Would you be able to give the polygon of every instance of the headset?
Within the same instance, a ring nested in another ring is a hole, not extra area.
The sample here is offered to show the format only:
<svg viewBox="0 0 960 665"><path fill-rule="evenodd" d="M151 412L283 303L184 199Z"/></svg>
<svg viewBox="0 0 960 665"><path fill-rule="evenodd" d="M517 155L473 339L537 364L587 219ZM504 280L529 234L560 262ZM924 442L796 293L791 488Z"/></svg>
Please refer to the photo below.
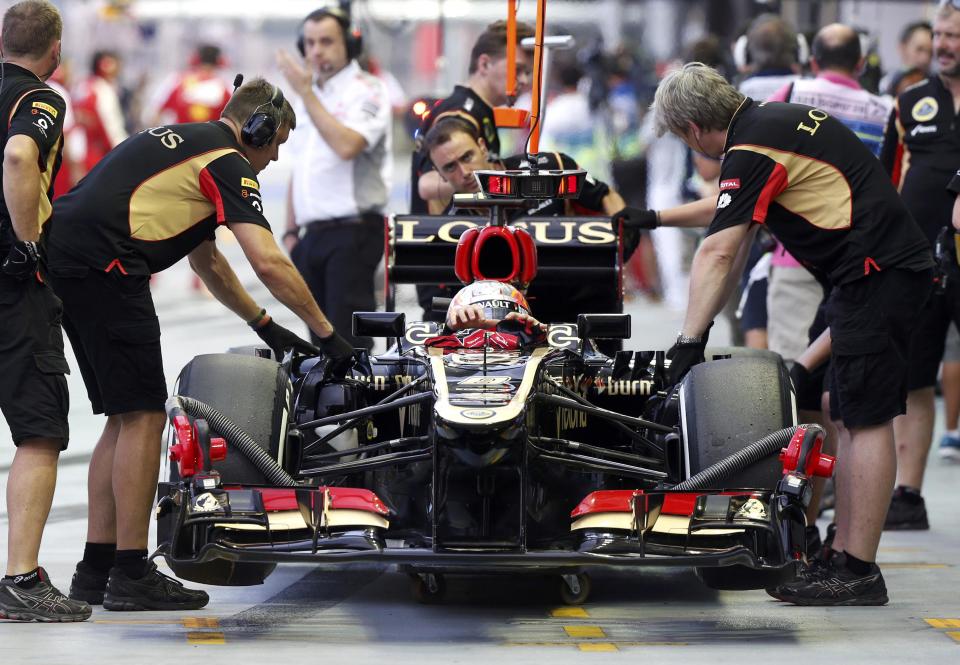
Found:
<svg viewBox="0 0 960 665"><path fill-rule="evenodd" d="M362 42L362 35L358 29L351 28L349 15L339 7L325 7L316 10L307 15L301 23L296 44L297 49L301 56L305 57L304 26L308 21L317 21L329 17L335 19L341 28L345 43L347 59L352 60L357 58L361 55L363 47Z"/></svg>
<svg viewBox="0 0 960 665"><path fill-rule="evenodd" d="M273 85L273 91L270 100L258 106L244 123L241 129L241 138L244 143L255 148L262 148L268 145L275 137L281 124L281 112L284 102L284 96L279 87ZM242 75L238 75L235 81L235 91L242 82Z"/></svg>
<svg viewBox="0 0 960 665"><path fill-rule="evenodd" d="M739 70L744 70L751 62L748 45L749 47L748 35L754 28L763 22L771 20L776 17L769 14L764 14L757 17L751 24L748 30L737 39L733 46L733 58L735 66ZM799 65L806 66L810 56L810 49L806 38L800 31L795 32L796 46L796 60Z"/></svg>

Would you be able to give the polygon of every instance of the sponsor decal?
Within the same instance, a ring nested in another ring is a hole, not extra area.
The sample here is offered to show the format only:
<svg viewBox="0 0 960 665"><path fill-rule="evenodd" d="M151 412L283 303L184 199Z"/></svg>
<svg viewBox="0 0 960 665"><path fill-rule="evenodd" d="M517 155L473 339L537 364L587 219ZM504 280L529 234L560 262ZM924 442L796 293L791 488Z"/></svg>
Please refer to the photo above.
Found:
<svg viewBox="0 0 960 665"><path fill-rule="evenodd" d="M551 244L616 245L617 235L612 231L609 220L582 221L544 219L530 219L517 222L511 226L527 230L538 244ZM427 243L442 242L455 244L466 229L484 226L471 221L454 219L437 226L430 222L426 223L416 219L394 219L392 228L397 243Z"/></svg>
<svg viewBox="0 0 960 665"><path fill-rule="evenodd" d="M510 376L476 376L465 378L458 382L461 385L471 385L496 386L508 383L510 380Z"/></svg>
<svg viewBox="0 0 960 665"><path fill-rule="evenodd" d="M34 101L32 104L32 108L36 109L40 109L47 112L54 118L58 117L58 112L55 107L40 101Z"/></svg>
<svg viewBox="0 0 960 665"><path fill-rule="evenodd" d="M405 336L406 341L414 345L422 345L426 339L438 335L441 329L441 325L431 322L415 322L417 323L408 324L406 329Z"/></svg>
<svg viewBox="0 0 960 665"><path fill-rule="evenodd" d="M738 189L742 186L739 178L734 178L732 179L720 180L719 187L721 191L732 190Z"/></svg>
<svg viewBox="0 0 960 665"><path fill-rule="evenodd" d="M917 101L912 108L911 115L916 122L925 122L930 120L936 116L939 110L939 105L936 99L930 95Z"/></svg>
<svg viewBox="0 0 960 665"><path fill-rule="evenodd" d="M241 181L241 187L251 188L252 189L259 190L259 186L257 181L242 176Z"/></svg>
<svg viewBox="0 0 960 665"><path fill-rule="evenodd" d="M204 513L217 511L221 506L220 501L212 494L207 492L200 495L195 498L192 507L194 512L199 512Z"/></svg>
<svg viewBox="0 0 960 665"><path fill-rule="evenodd" d="M467 98L463 104L463 108L466 112L470 113L475 105L473 98Z"/></svg>
<svg viewBox="0 0 960 665"><path fill-rule="evenodd" d="M48 121L44 118L39 118L33 123L40 131L46 139L48 137L47 132L49 125Z"/></svg>
<svg viewBox="0 0 960 665"><path fill-rule="evenodd" d="M725 208L732 202L732 198L731 194L727 192L723 192L718 199L717 205L717 209L721 209Z"/></svg>
<svg viewBox="0 0 960 665"><path fill-rule="evenodd" d="M481 420L490 418L494 416L496 412L490 409L464 409L459 412L463 417L476 420Z"/></svg>
<svg viewBox="0 0 960 665"><path fill-rule="evenodd" d="M937 133L937 125L928 125L918 124L913 127L910 132L910 135L914 137L919 135Z"/></svg>

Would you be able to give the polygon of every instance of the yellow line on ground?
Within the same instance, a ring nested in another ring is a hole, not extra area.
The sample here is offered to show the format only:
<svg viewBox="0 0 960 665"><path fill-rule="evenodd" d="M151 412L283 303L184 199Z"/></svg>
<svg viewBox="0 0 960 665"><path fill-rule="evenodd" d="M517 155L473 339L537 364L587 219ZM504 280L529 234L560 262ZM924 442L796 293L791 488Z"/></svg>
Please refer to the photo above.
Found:
<svg viewBox="0 0 960 665"><path fill-rule="evenodd" d="M591 642L586 643L578 643L578 647L580 651L589 652L611 652L620 650L614 643Z"/></svg>
<svg viewBox="0 0 960 665"><path fill-rule="evenodd" d="M960 631L952 631L945 633L945 634L950 637L957 642L960 643Z"/></svg>
<svg viewBox="0 0 960 665"><path fill-rule="evenodd" d="M878 563L884 570L889 569L942 569L952 567L950 564L918 562L880 562Z"/></svg>
<svg viewBox="0 0 960 665"><path fill-rule="evenodd" d="M181 622L184 628L191 629L215 628L219 627L219 620L215 617L186 617L181 620Z"/></svg>
<svg viewBox="0 0 960 665"><path fill-rule="evenodd" d="M604 638L606 636L603 630L600 626L588 625L569 625L567 626L563 626L564 630L568 636L576 639L591 638Z"/></svg>
<svg viewBox="0 0 960 665"><path fill-rule="evenodd" d="M938 629L953 628L960 628L960 619L954 618L925 618L924 620L931 626Z"/></svg>
<svg viewBox="0 0 960 665"><path fill-rule="evenodd" d="M225 644L225 637L223 632L189 632L187 635L187 640L189 644L200 645L204 645Z"/></svg>
<svg viewBox="0 0 960 665"><path fill-rule="evenodd" d="M550 616L556 618L586 618L590 616L587 610L581 607L571 606L564 606L566 607L561 607L550 610Z"/></svg>
<svg viewBox="0 0 960 665"><path fill-rule="evenodd" d="M652 641L648 642L638 641L615 641L613 642L598 642L590 644L611 644L619 648L630 647L647 647L651 646L655 647L666 646L688 646L690 643L682 642L658 642ZM510 647L568 647L579 646L580 643L567 641L551 642L529 641L523 641L519 642L507 642L503 645Z"/></svg>

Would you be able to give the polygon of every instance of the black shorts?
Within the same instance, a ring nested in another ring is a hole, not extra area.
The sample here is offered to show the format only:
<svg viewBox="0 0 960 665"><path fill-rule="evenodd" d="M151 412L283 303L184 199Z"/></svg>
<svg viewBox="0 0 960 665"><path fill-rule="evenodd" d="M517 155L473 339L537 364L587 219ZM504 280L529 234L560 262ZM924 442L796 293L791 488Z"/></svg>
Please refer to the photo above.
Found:
<svg viewBox="0 0 960 665"><path fill-rule="evenodd" d="M768 314L767 309L768 279L761 279L748 284L742 297L744 301L740 317L740 328L743 333L753 330L763 330L767 329Z"/></svg>
<svg viewBox="0 0 960 665"><path fill-rule="evenodd" d="M68 420L69 398L65 376L70 371L65 359L61 326L62 306L50 287L33 278L21 281L0 274L0 391L0 409L10 429L13 441L17 445L28 438L60 439L62 450L67 448L69 436Z"/></svg>
<svg viewBox="0 0 960 665"><path fill-rule="evenodd" d="M48 260L50 282L64 304L64 328L74 350L94 413L112 415L137 411L163 411L167 393L161 354L159 325L151 295L148 276L124 275L117 270L106 273L83 266L62 257L51 256Z"/></svg>
<svg viewBox="0 0 960 665"><path fill-rule="evenodd" d="M881 424L905 412L908 383L910 340L918 314L932 290L932 270L917 272L889 269L834 288L827 305L827 321L830 327L832 340L830 387L831 417L842 421L847 428L866 427Z"/></svg>
<svg viewBox="0 0 960 665"><path fill-rule="evenodd" d="M960 329L960 274L955 275L951 274L948 279L945 291L934 293L920 312L914 324L915 332L911 340L910 353L910 369L908 387L910 391L935 386L939 369L944 353L946 339L950 324L955 323Z"/></svg>

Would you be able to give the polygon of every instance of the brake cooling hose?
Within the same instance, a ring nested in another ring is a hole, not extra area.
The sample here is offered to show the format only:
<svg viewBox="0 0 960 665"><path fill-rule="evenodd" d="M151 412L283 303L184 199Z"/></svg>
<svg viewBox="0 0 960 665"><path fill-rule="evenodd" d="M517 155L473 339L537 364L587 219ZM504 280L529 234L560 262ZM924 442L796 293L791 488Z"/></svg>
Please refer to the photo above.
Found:
<svg viewBox="0 0 960 665"><path fill-rule="evenodd" d="M173 395L166 402L165 409L169 419L173 410L179 408L194 418L204 418L212 428L226 439L231 446L238 450L263 473L270 482L277 485L298 485L297 481L291 476L260 446L244 431L215 408L196 399L181 395Z"/></svg>
<svg viewBox="0 0 960 665"><path fill-rule="evenodd" d="M764 437L733 454L717 462L671 488L673 490L692 490L716 487L717 483L737 472L745 469L753 464L778 453L789 445L792 438L800 426L793 426L772 432Z"/></svg>

